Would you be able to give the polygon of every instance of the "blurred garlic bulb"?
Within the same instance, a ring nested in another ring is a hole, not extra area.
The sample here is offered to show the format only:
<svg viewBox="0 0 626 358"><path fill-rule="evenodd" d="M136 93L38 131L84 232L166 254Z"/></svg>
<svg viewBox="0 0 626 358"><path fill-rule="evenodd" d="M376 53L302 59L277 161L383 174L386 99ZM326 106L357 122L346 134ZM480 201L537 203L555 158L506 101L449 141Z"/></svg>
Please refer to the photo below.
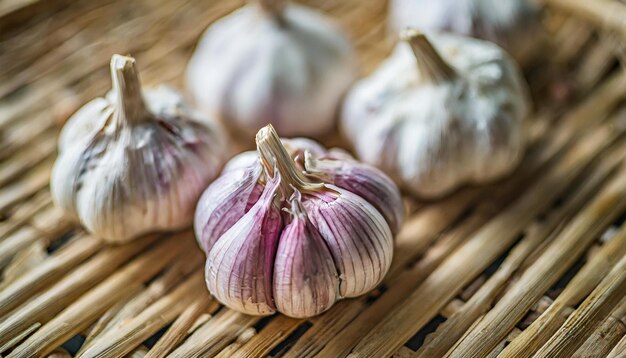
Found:
<svg viewBox="0 0 626 358"><path fill-rule="evenodd" d="M187 69L187 83L197 102L202 108L215 115L235 134L246 139L252 138L258 129L271 122L284 136L302 135L311 136L323 135L334 128L340 100L357 76L356 59L351 44L342 32L326 18L312 9L278 0L257 0L212 24L201 39Z"/></svg>
<svg viewBox="0 0 626 358"><path fill-rule="evenodd" d="M403 219L403 208L399 192L391 180L375 169L347 158L346 167L311 153L311 149L319 155L331 155L317 143L305 139L281 140L271 125L261 129L257 135L257 151L242 154L233 159L234 165L227 165L221 177L208 187L198 204L195 219L195 230L198 241L207 255L206 278L208 289L218 300L231 308L248 314L265 315L278 311L293 317L310 317L329 309L338 298L360 296L372 289L382 280L390 265L393 251L392 228L396 232ZM379 197L359 195L370 188L374 188ZM316 165L315 173L309 172L307 164ZM253 152L258 159L251 161Z"/></svg>
<svg viewBox="0 0 626 358"><path fill-rule="evenodd" d="M355 85L348 95L343 109L342 124L345 135L351 140L360 159L380 168L411 192L422 198L436 198L448 193L465 183L481 183L496 179L509 173L516 167L524 152L524 133L523 122L529 109L526 87L514 62L496 45L483 41L450 34L431 35L430 40L423 34L409 29L403 34L406 41L399 43L390 58L373 74Z"/></svg>
<svg viewBox="0 0 626 358"><path fill-rule="evenodd" d="M77 219L91 232L110 241L123 242L147 232L177 229L191 224L195 205L202 191L211 180L217 176L228 155L228 144L219 128L207 126L193 120L194 114L186 108L179 94L165 87L142 92L133 58L114 55L111 61L112 91L104 98L98 98L87 104L68 120L59 137L59 156L54 165L51 182L51 190L55 203L69 214Z"/></svg>
<svg viewBox="0 0 626 358"><path fill-rule="evenodd" d="M440 0L436 1L426 0L391 0L389 7L389 27L395 34L407 28L418 28L426 33L442 31L447 31L491 41L501 46L508 52L520 63L525 65L543 34L538 5L531 0Z"/></svg>

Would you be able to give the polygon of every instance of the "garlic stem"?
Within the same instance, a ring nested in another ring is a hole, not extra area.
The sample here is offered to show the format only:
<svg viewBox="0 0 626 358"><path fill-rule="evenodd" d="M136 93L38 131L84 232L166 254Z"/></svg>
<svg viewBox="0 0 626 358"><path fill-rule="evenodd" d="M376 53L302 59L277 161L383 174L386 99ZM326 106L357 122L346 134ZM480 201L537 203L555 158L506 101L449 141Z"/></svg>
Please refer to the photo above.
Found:
<svg viewBox="0 0 626 358"><path fill-rule="evenodd" d="M419 70L424 79L432 83L438 83L446 81L451 81L457 77L457 72L446 62L432 45L424 33L413 29L407 29L400 35L403 40L408 42L414 52Z"/></svg>
<svg viewBox="0 0 626 358"><path fill-rule="evenodd" d="M270 124L260 129L256 136L256 140L257 148L261 161L267 172L274 176L274 168L276 168L281 176L281 186L285 195L290 195L294 189L301 191L306 191L315 190L322 187L323 183L313 183L305 177L303 173L298 170L281 141L273 126Z"/></svg>
<svg viewBox="0 0 626 358"><path fill-rule="evenodd" d="M118 112L117 116L120 124L127 124L140 121L146 118L147 110L142 95L142 91L137 72L134 58L115 54L112 57L110 66L111 66L112 87L117 97Z"/></svg>
<svg viewBox="0 0 626 358"><path fill-rule="evenodd" d="M269 15L277 19L281 25L283 23L282 18L282 13L285 7L285 0L256 0L256 1L262 10Z"/></svg>

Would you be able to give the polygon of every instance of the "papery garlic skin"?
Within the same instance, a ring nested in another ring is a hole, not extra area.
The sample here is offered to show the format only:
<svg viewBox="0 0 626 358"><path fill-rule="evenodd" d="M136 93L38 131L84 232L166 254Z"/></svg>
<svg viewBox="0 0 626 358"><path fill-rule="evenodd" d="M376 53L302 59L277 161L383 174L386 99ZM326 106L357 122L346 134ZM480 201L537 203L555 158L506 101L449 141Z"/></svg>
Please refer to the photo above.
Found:
<svg viewBox="0 0 626 358"><path fill-rule="evenodd" d="M209 127L191 119L194 113L186 108L179 94L165 87L141 92L133 58L114 55L111 62L114 90L105 98L95 99L69 119L61 133L59 141L59 156L53 168L51 183L51 192L55 203L69 215L77 219L91 232L109 241L123 242L148 232L179 229L191 224L196 201L206 185L217 176L228 154L228 144L218 127Z"/></svg>
<svg viewBox="0 0 626 358"><path fill-rule="evenodd" d="M231 308L244 313L254 315L267 315L275 312L275 307L272 295L272 273L278 238L282 224L280 210L273 202L281 179L279 175L269 180L260 198L249 211L218 239L207 255L206 268L206 279L209 290L218 300Z"/></svg>
<svg viewBox="0 0 626 358"><path fill-rule="evenodd" d="M419 34L420 45L428 49L423 53L404 42L399 43L390 57L369 77L356 84L347 97L342 114L342 129L353 144L359 158L365 162L377 166L418 197L429 199L440 197L467 183L484 183L508 174L517 166L524 152L524 120L529 110L527 90L517 67L503 51L495 45L484 41L448 34L431 35L429 43L423 34Z"/></svg>
<svg viewBox="0 0 626 358"><path fill-rule="evenodd" d="M523 64L532 56L532 52L543 35L539 10L538 6L531 0L440 0L436 1L426 0L391 0L389 4L389 28L393 33L397 33L408 28L417 28L429 34L444 31L465 35L491 41L502 47L518 61Z"/></svg>
<svg viewBox="0 0 626 358"><path fill-rule="evenodd" d="M284 136L304 135L309 136L323 135L334 128L340 101L348 88L356 80L357 70L356 57L349 41L337 27L320 14L308 8L294 4L266 5L275 8L262 10L259 4L251 3L211 25L201 39L187 69L187 83L198 104L209 113L214 114L235 134L249 140L259 128L271 122Z"/></svg>
<svg viewBox="0 0 626 358"><path fill-rule="evenodd" d="M380 283L390 266L393 252L393 243L391 231L381 214L370 204L360 197L338 187L330 185L325 186L336 193L330 192L314 195L303 201L303 205L306 210L313 225L325 240L332 254L338 270L341 274L339 292L341 297L354 297L359 296L371 290ZM353 253L346 256L346 252Z"/></svg>
<svg viewBox="0 0 626 358"><path fill-rule="evenodd" d="M210 186L200 200L195 220L196 236L207 254L207 285L211 293L221 302L231 308L248 314L263 315L277 311L292 317L305 318L327 311L340 298L359 296L371 290L380 283L390 266L393 252L393 234L387 220L374 204L352 192L332 184L334 177L323 172L307 173L306 164L323 160L313 155L309 149L320 155L331 155L332 151L327 151L317 143L301 139L281 141L272 126L260 129L257 140L257 161L252 161L252 154L243 154L233 159L234 165L228 164L221 177ZM254 186L250 186L248 173L254 172L261 165L264 171ZM262 193L255 203L251 205L251 187L262 188ZM227 220L221 206L234 208ZM281 208L284 212L282 222L275 215ZM392 185L391 179L385 178Z"/></svg>
<svg viewBox="0 0 626 358"><path fill-rule="evenodd" d="M205 190L198 202L195 213L194 228L201 247L205 253L209 252L219 237L243 217L260 198L263 188L258 182L261 175L261 164L253 165L246 169L227 170Z"/></svg>
<svg viewBox="0 0 626 358"><path fill-rule="evenodd" d="M321 177L340 188L347 190L361 197L374 206L384 217L394 235L398 233L402 225L405 213L401 195L398 189L391 179L379 170L369 165L358 162L351 157L348 153L332 150L318 159L314 159L312 155L307 155L305 161L306 172L314 176Z"/></svg>
<svg viewBox="0 0 626 358"><path fill-rule="evenodd" d="M291 222L285 226L280 238L275 260L273 277L274 299L278 311L292 317L301 318L315 316L329 309L339 297L339 277L330 251L323 238L308 218L307 214L301 203L301 194L296 199L292 201L290 210L292 218Z"/></svg>

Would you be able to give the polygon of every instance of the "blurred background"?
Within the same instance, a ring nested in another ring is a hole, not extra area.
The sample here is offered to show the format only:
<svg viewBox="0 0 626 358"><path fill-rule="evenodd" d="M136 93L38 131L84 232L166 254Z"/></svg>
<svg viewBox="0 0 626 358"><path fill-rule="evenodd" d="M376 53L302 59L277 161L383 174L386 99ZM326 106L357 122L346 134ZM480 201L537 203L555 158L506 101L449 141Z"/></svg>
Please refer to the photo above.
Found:
<svg viewBox="0 0 626 358"><path fill-rule="evenodd" d="M0 0L0 217L0 231L4 234L17 232L20 236L7 236L20 245L11 247L1 240L0 266L7 266L11 259L37 243L38 256L28 252L35 266L61 245L73 228L51 206L48 189L51 166L56 156L57 134L65 120L86 102L110 90L109 63L112 53L127 54L136 57L142 82L147 86L165 82L184 90L183 74L198 38L211 23L243 5L246 1L234 0L47 0ZM617 0L543 0L541 25L548 33L547 41L524 68L538 110L534 120L546 120L545 124L535 126L536 131L547 131L551 120L556 121L600 86L605 79L612 78L626 58L626 5ZM307 0L301 2L329 15L339 23L351 38L360 56L362 75L369 73L388 55L395 42L386 25L388 1ZM269 337L276 340L268 349L277 354L301 337L312 325L311 321L293 323L281 316L281 324L290 324L292 339ZM405 350L415 351L445 318L443 310L406 343ZM503 262L499 259L459 294L460 300L467 301ZM410 202L412 213L426 207L431 213L448 212L454 201L468 196L465 192L439 206ZM63 346L74 353L85 337L78 336ZM245 323L260 332L274 318ZM544 296L554 299L575 272ZM534 308L517 326L523 329L538 316ZM364 308L389 288L385 286L364 300ZM407 237L399 239L399 256L403 255L402 245L416 247ZM423 256L415 250L412 265ZM466 219L462 217L450 223L451 227ZM145 343L148 348L156 341L154 337ZM328 323L321 320L313 323L320 327ZM557 139L559 126L550 136ZM362 307L352 306L356 315ZM490 216L494 208L485 205ZM502 203L512 201L505 195ZM444 259L435 262L431 270Z"/></svg>

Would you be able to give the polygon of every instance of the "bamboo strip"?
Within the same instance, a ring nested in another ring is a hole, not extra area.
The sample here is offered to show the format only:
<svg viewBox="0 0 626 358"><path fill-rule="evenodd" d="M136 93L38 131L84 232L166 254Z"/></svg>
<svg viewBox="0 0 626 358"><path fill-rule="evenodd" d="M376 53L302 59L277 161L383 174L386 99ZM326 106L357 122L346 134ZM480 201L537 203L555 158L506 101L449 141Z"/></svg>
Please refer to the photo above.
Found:
<svg viewBox="0 0 626 358"><path fill-rule="evenodd" d="M36 214L44 209L51 204L51 199L49 191L45 190L36 195L34 198L21 204L17 209L10 217L10 218L0 224L0 242L6 238L10 234L22 226Z"/></svg>
<svg viewBox="0 0 626 358"><path fill-rule="evenodd" d="M0 243L0 268L2 268L8 264L13 257L20 251L31 245L42 238L42 233L32 227L26 226L15 232L1 242Z"/></svg>
<svg viewBox="0 0 626 358"><path fill-rule="evenodd" d="M394 353L392 357L395 358L413 358L415 353L409 348L405 346L402 346L398 351Z"/></svg>
<svg viewBox="0 0 626 358"><path fill-rule="evenodd" d="M119 330L126 322L141 313L144 309L163 297L171 289L177 285L187 276L200 266L200 252L196 250L190 255L189 252L183 252L184 260L180 258L171 265L156 279L146 288L133 295L132 298L119 307L115 307L114 313L106 321L100 320L98 326L92 329L81 347L79 354L85 351L95 344L102 343L98 342L111 331Z"/></svg>
<svg viewBox="0 0 626 358"><path fill-rule="evenodd" d="M36 13L44 10L51 11L61 8L67 5L71 1L65 0L52 1L30 0L21 0L19 1L5 1L0 4L0 30L5 31L15 24L17 24L28 19Z"/></svg>
<svg viewBox="0 0 626 358"><path fill-rule="evenodd" d="M143 254L123 267L112 275L83 295L45 324L25 341L17 347L7 356L8 358L31 357L46 354L75 334L86 328L112 305L124 298L128 297L128 291L143 284L144 281L150 279L169 263L183 250L189 250L194 244L188 234L171 236L151 250ZM72 321L72 326L66 323Z"/></svg>
<svg viewBox="0 0 626 358"><path fill-rule="evenodd" d="M428 343L423 345L418 352L417 357L430 357L443 356L452 346L469 328L476 319L488 311L499 293L515 273L519 270L520 266L535 249L543 242L550 242L555 234L554 230L561 223L569 221L603 183L624 157L624 146L618 146L606 159L575 191L565 204L550 215L541 223L532 225L527 231L523 239L513 249L499 268L479 290L469 300L457 313L440 325Z"/></svg>
<svg viewBox="0 0 626 358"><path fill-rule="evenodd" d="M136 346L156 332L163 326L173 320L184 310L187 305L202 295L206 295L205 291L197 289L204 286L203 272L199 269L171 292L165 295L140 313L114 330L110 330L101 335L90 347L76 357L99 357L124 355L132 351Z"/></svg>
<svg viewBox="0 0 626 358"><path fill-rule="evenodd" d="M610 45L606 39L601 38L597 43L593 44L592 48L583 59L576 74L576 82L583 90L588 89L594 86L610 68L615 61L614 49Z"/></svg>
<svg viewBox="0 0 626 358"><path fill-rule="evenodd" d="M9 265L4 269L2 277L2 282L0 285L0 290L2 290L3 286L7 285L14 281L27 272L43 263L48 255L46 247L42 241L36 241L31 245L20 251L14 256Z"/></svg>
<svg viewBox="0 0 626 358"><path fill-rule="evenodd" d="M516 338L521 332L518 328L514 328L507 336L504 340L503 340L489 353L488 357L491 358L497 358L502 351L510 341Z"/></svg>
<svg viewBox="0 0 626 358"><path fill-rule="evenodd" d="M217 354L214 358L228 358L232 357L239 348L243 345L248 343L252 338L256 336L256 330L251 327L243 331L232 344L229 345ZM260 357L260 355L257 356Z"/></svg>
<svg viewBox="0 0 626 358"><path fill-rule="evenodd" d="M53 241L60 235L65 233L71 226L69 221L64 212L58 207L53 205L44 210L33 215L29 222L29 225L41 232L48 242L48 243Z"/></svg>
<svg viewBox="0 0 626 358"><path fill-rule="evenodd" d="M120 301L115 304L109 308L87 329L84 331L85 340L76 354L81 354L93 340L108 324L120 311L127 303L124 301ZM134 297L142 291L142 287L137 287L127 293L129 297Z"/></svg>
<svg viewBox="0 0 626 358"><path fill-rule="evenodd" d="M34 167L52 154L56 147L56 137L42 135L34 140L35 145L18 152L7 160L0 164L0 187L3 187L27 171Z"/></svg>
<svg viewBox="0 0 626 358"><path fill-rule="evenodd" d="M553 166L519 198L471 237L469 241L456 251L425 280L402 305L386 315L385 319L363 337L353 351L354 356L390 355L419 329L431 319L449 299L483 270L493 260L502 254L514 241L519 231L531 221L537 214L545 209L581 172L599 153L604 145L608 144L613 134L606 133L607 127L599 130L583 139L558 162Z"/></svg>
<svg viewBox="0 0 626 358"><path fill-rule="evenodd" d="M563 312L583 300L601 280L615 263L626 253L626 224L609 242L602 247L571 281L546 312L534 322L515 340L502 352L502 357L529 357L533 354L555 333L565 320Z"/></svg>
<svg viewBox="0 0 626 358"><path fill-rule="evenodd" d="M424 253L424 252L437 236L451 225L459 216L465 212L478 196L478 190L465 190L459 195L449 199L436 203L427 206L405 222L396 238L394 252L395 256L391 267L388 273L388 277L392 277L398 274L404 267L409 260Z"/></svg>
<svg viewBox="0 0 626 358"><path fill-rule="evenodd" d="M544 163L557 152L565 148L567 148L573 137L579 137L587 134L587 130L600 123L606 116L612 112L615 107L621 103L626 95L626 71L620 71L612 75L595 90L579 105L567 114L551 133L546 144L547 148L542 150L541 156L536 160L540 163Z"/></svg>
<svg viewBox="0 0 626 358"><path fill-rule="evenodd" d="M625 358L626 356L626 336L625 334L622 338L609 354L606 358Z"/></svg>
<svg viewBox="0 0 626 358"><path fill-rule="evenodd" d="M579 213L556 238L545 251L522 276L514 285L485 316L484 320L451 352L450 357L474 357L484 355L490 351L528 310L532 304L540 298L576 260L609 223L620 215L620 210L626 208L626 169L622 168L619 172L594 200Z"/></svg>
<svg viewBox="0 0 626 358"><path fill-rule="evenodd" d="M202 295L196 298L181 314L161 338L150 350L146 355L146 358L162 358L166 356L186 337L188 332L196 320L202 313L206 312L210 302L211 302L211 297L207 295Z"/></svg>
<svg viewBox="0 0 626 358"><path fill-rule="evenodd" d="M332 339L340 332L347 328L354 318L358 316L367 306L366 299L355 299L353 300L343 300L337 303L328 311L322 315L311 319L314 323L312 327L306 331L304 335L286 352L285 357L310 357L315 355Z"/></svg>
<svg viewBox="0 0 626 358"><path fill-rule="evenodd" d="M56 349L48 355L45 357L50 358L72 358L72 355L70 354L65 350L61 348L58 348Z"/></svg>
<svg viewBox="0 0 626 358"><path fill-rule="evenodd" d="M0 213L4 213L11 207L23 200L33 195L44 187L48 185L50 177L50 173L52 162L51 160L47 160L38 165L23 178L19 181L7 186L0 188Z"/></svg>
<svg viewBox="0 0 626 358"><path fill-rule="evenodd" d="M622 302L617 308L586 340L573 356L573 358L582 358L595 356L598 357L607 357L611 351L621 338L626 335L626 300L622 300Z"/></svg>
<svg viewBox="0 0 626 358"><path fill-rule="evenodd" d="M8 264L10 259L21 250L31 245L37 241L43 241L47 244L52 240L69 229L69 223L61 218L62 214L57 208L50 207L46 210L38 213L31 219L31 225L23 227L0 242L0 269Z"/></svg>
<svg viewBox="0 0 626 358"><path fill-rule="evenodd" d="M220 354L224 357L248 357L252 358L256 357L267 356L277 343L288 337L291 333L297 329L302 321L281 315L273 319L261 332L250 337L246 337L246 341L241 341L237 342L237 348L227 353L223 352Z"/></svg>
<svg viewBox="0 0 626 358"><path fill-rule="evenodd" d="M51 287L22 305L16 310L0 319L0 345L4 344L14 336L34 323L40 321L46 322L67 305L113 272L128 259L136 254L153 242L156 237L152 236L120 246L108 248L83 264L77 267ZM44 276L41 272L39 277Z"/></svg>
<svg viewBox="0 0 626 358"><path fill-rule="evenodd" d="M44 136L48 132L55 132L53 127L54 123L54 118L50 109L55 107L50 106L46 112L35 112L18 122L13 126L2 129L2 140L0 143L0 159L5 160L16 154L24 147L28 145L32 145L33 141L40 136ZM9 111L11 107L0 107L0 118L7 118L2 116L3 112Z"/></svg>
<svg viewBox="0 0 626 358"><path fill-rule="evenodd" d="M624 255L608 274L585 300L541 349L537 352L536 357L549 357L568 356L574 353L578 347L584 343L583 338L588 336L596 326L602 322L610 313L613 309L626 295L626 255Z"/></svg>
<svg viewBox="0 0 626 358"><path fill-rule="evenodd" d="M148 351L148 349L145 345L141 345L131 353L125 356L127 358L144 358Z"/></svg>
<svg viewBox="0 0 626 358"><path fill-rule="evenodd" d="M622 36L626 37L626 23L624 20L626 17L626 6L619 1L609 0L596 0L592 2L581 0L544 0L548 5L553 6L588 20L601 27L618 31Z"/></svg>
<svg viewBox="0 0 626 358"><path fill-rule="evenodd" d="M196 330L188 339L169 355L170 358L192 358L209 357L215 355L229 344L233 340L259 319L259 317L250 316L227 309L222 309L220 312Z"/></svg>
<svg viewBox="0 0 626 358"><path fill-rule="evenodd" d="M18 334L13 338L6 343L0 346L0 352L3 352L16 345L27 337L35 331L41 327L41 323L37 322L28 327Z"/></svg>
<svg viewBox="0 0 626 358"><path fill-rule="evenodd" d="M584 45L588 42L592 35L591 26L580 19L571 16L566 19L564 23L554 36L553 42L558 45L555 49L554 60L555 64L561 65L565 65L572 59L578 57Z"/></svg>

